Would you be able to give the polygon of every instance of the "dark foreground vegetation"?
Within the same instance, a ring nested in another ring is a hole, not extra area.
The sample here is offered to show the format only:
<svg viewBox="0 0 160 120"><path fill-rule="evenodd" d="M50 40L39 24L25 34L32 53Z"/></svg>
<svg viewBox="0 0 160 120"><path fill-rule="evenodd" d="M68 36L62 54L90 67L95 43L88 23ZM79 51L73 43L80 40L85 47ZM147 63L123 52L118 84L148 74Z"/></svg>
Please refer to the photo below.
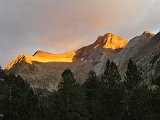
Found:
<svg viewBox="0 0 160 120"><path fill-rule="evenodd" d="M97 77L96 73L94 71L90 71L87 79L85 83L81 85L82 84L77 83L71 70L67 69L62 73L62 79L58 87L58 91L49 92L45 90L41 90L39 89L33 90L27 82L23 80L20 76L8 75L10 76L5 75L2 69L0 71L0 119L13 120L160 120L160 79L152 80L149 85L146 84L146 80L142 78L142 73L141 69L134 64L132 60L129 61L128 66L124 80L122 80L116 65L108 60L106 64L106 68L104 73L101 77Z"/></svg>

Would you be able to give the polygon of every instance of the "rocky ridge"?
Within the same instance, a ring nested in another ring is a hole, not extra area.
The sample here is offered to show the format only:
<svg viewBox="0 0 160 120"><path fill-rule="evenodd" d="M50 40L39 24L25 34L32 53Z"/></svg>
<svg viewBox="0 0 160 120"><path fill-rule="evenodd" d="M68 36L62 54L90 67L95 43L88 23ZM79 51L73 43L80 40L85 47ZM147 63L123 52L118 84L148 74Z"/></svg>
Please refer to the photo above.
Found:
<svg viewBox="0 0 160 120"><path fill-rule="evenodd" d="M41 88L50 90L55 89L61 78L61 73L67 68L71 69L74 72L76 80L82 84L86 78L89 71L94 69L99 76L102 72L103 74L105 64L107 59L113 60L117 64L121 74L123 76L125 72L127 67L127 62L131 57L138 65L143 67L145 76L148 76L148 81L150 78L154 78L160 75L160 37L160 32L156 34L157 35L145 31L143 34L132 39L129 42L123 38L117 36L111 33L108 33L103 36L99 36L96 41L92 44L79 49L79 50L73 52L62 54L54 54L41 51L38 51L32 56L21 55L6 67L6 71L8 74L13 73L21 76L25 79L29 81L29 82L33 88Z"/></svg>

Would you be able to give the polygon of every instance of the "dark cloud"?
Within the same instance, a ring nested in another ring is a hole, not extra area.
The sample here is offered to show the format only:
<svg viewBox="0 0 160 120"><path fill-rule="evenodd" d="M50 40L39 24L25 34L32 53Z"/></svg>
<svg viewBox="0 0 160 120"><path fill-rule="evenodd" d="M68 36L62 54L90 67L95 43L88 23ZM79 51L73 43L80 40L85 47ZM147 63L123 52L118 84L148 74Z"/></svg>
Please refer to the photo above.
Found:
<svg viewBox="0 0 160 120"><path fill-rule="evenodd" d="M80 47L94 42L97 36L105 34L107 32L111 32L118 35L129 39L141 33L146 30L157 32L160 27L160 16L159 11L160 1L156 0L0 0L0 63L3 67L20 54L22 53L31 55L38 49L50 52L61 53L71 51L76 49Z"/></svg>

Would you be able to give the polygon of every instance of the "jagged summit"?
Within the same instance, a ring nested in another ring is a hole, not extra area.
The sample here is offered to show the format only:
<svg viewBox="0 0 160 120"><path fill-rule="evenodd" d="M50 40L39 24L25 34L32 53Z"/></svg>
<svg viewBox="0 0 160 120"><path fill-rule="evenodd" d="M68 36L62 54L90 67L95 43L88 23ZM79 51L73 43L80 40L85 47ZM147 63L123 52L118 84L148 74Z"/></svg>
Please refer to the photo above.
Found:
<svg viewBox="0 0 160 120"><path fill-rule="evenodd" d="M92 44L81 48L76 51L63 54L55 54L44 52L39 50L35 52L35 54L31 56L21 55L6 67L6 74L14 73L15 75L19 75L30 83L32 87L37 88L43 88L51 90L56 88L61 78L61 73L67 68L71 69L75 75L75 79L82 84L86 79L89 71L94 70L98 76L99 75L104 72L106 60L109 59L117 64L121 74L123 75L126 70L127 66L127 61L131 58L140 66L145 67L145 73L149 76L156 76L160 75L159 72L160 64L159 66L160 56L160 32L155 35L147 31L140 35L135 37L131 40L129 42L125 39L115 35L111 33L108 33L103 36L99 36L96 41ZM154 72L150 71L150 63L152 63L153 68ZM155 75L149 75L153 73Z"/></svg>
<svg viewBox="0 0 160 120"><path fill-rule="evenodd" d="M35 57L43 57L55 55L52 53L39 50L37 51L32 55ZM58 55L57 53L56 55ZM60 55L60 54L59 53L59 55Z"/></svg>
<svg viewBox="0 0 160 120"><path fill-rule="evenodd" d="M32 55L35 56L36 56L40 54L46 53L48 52L40 51L42 50L38 50ZM47 53L49 54L51 54L51 53Z"/></svg>
<svg viewBox="0 0 160 120"><path fill-rule="evenodd" d="M155 38L159 40L160 40L160 32L159 32L153 37Z"/></svg>
<svg viewBox="0 0 160 120"><path fill-rule="evenodd" d="M124 48L128 43L129 42L125 39L121 37L115 35L111 33L108 33L103 36L99 36L96 41L92 44L88 46L81 48L79 50L72 52L61 54L55 54L47 52L41 51L39 50L35 52L32 58L33 59L36 61L40 61L41 62L45 61L46 63L46 61L59 62L72 62L74 60L83 59L81 58L86 59L93 53L94 55L94 49L100 49L98 50L105 49L109 49L116 50L114 49ZM92 59L91 57L90 59Z"/></svg>
<svg viewBox="0 0 160 120"><path fill-rule="evenodd" d="M19 63L24 62L31 63L31 61L28 57L28 56L23 55L25 54L20 54L17 58L8 65L5 69L8 70L12 68L13 67L15 67L13 66Z"/></svg>
<svg viewBox="0 0 160 120"><path fill-rule="evenodd" d="M154 35L156 35L148 31L144 31L142 35L147 34Z"/></svg>
<svg viewBox="0 0 160 120"><path fill-rule="evenodd" d="M159 32L156 34L160 34L160 30Z"/></svg>
<svg viewBox="0 0 160 120"><path fill-rule="evenodd" d="M99 55L99 54L104 52L100 49L109 49L116 50L114 49L124 48L128 43L129 42L125 39L115 35L111 33L108 33L103 36L99 36L96 41L92 44L88 46L82 48L76 51L62 54L54 54L47 52L41 51L39 50L35 52L32 56L21 55L12 62L5 68L8 70L12 68L12 66L13 66L19 62L23 61L22 60L27 63L32 64L32 62L36 61L37 62L72 62L76 60L81 61L82 58L88 60L88 57L90 61L91 60L95 59L95 56ZM94 53L94 49L98 49L101 51L99 51L98 55L97 53Z"/></svg>
<svg viewBox="0 0 160 120"><path fill-rule="evenodd" d="M111 33L108 33L103 36L99 36L96 41L93 45L94 45L94 48L102 48L115 49L124 48L128 43L129 42L125 39L121 37L115 35Z"/></svg>
<svg viewBox="0 0 160 120"><path fill-rule="evenodd" d="M65 63L70 62L72 62L75 55L75 52L72 52L64 54L54 54L46 52L40 51L36 51L33 56L29 56L22 54L20 55L5 68L7 70L9 70L17 64L23 62L30 64L34 63L32 62L38 62L45 63L49 62L47 63L52 62L67 62Z"/></svg>
<svg viewBox="0 0 160 120"><path fill-rule="evenodd" d="M21 76L25 79L29 80L31 85L35 88L36 87L40 87L50 89L57 89L54 87L56 87L60 79L61 73L62 73L64 69L69 68L75 73L75 77L77 78L79 82L84 82L89 71L93 69L98 72L96 73L100 74L101 69L100 65L102 67L105 60L114 58L115 56L119 51L115 49L120 49L125 47L127 45L128 41L123 38L122 38L111 33L108 33L103 36L99 36L96 41L92 44L81 48L75 51L62 54L54 54L38 50L31 56L21 55L10 63L5 69L7 74L13 73Z"/></svg>

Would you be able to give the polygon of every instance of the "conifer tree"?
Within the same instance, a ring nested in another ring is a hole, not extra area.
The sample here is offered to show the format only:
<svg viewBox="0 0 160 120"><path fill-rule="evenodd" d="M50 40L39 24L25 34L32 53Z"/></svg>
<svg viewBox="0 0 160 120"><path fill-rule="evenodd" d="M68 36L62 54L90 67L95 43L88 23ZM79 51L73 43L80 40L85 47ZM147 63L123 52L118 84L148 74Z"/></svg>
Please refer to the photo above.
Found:
<svg viewBox="0 0 160 120"><path fill-rule="evenodd" d="M3 71L2 67L0 65L0 73L4 72Z"/></svg>
<svg viewBox="0 0 160 120"><path fill-rule="evenodd" d="M4 71L0 65L0 78L3 79L4 79L6 75L5 75Z"/></svg>
<svg viewBox="0 0 160 120"><path fill-rule="evenodd" d="M85 117L84 113L83 100L83 95L79 84L77 84L75 78L74 80L74 75L71 70L67 69L62 73L62 80L59 84L58 89L58 91L54 93L52 97L54 100L52 105L51 105L53 108L53 112L50 114L52 114L51 118L57 120L80 120L84 118Z"/></svg>
<svg viewBox="0 0 160 120"><path fill-rule="evenodd" d="M99 89L99 81L95 72L94 71L90 71L88 75L88 77L83 86L84 86L85 92L86 102L85 100L85 105L88 113L88 117L89 119L93 119L93 120L97 119L97 115L98 113L97 109L99 106L98 101L99 103L98 99Z"/></svg>
<svg viewBox="0 0 160 120"><path fill-rule="evenodd" d="M124 118L122 119L138 120L142 119L146 120L150 120L152 118L151 116L149 107L150 101L149 99L150 91L148 88L148 86L143 83L144 81L143 77L142 76L142 72L140 67L136 67L138 66L130 59L128 65L128 67L126 73L124 84L125 88L124 105L125 111L123 112L127 114L124 114Z"/></svg>
<svg viewBox="0 0 160 120"><path fill-rule="evenodd" d="M150 99L150 105L149 103L150 107L150 111L153 113L151 113L152 117L152 119L160 119L160 76L156 78L157 79L152 80L152 84L155 86L157 87L155 88L151 91L150 97L149 95Z"/></svg>
<svg viewBox="0 0 160 120"><path fill-rule="evenodd" d="M34 93L32 89L27 82L23 80L20 76L16 77L13 75L9 75L2 83L1 88L0 95L3 96L1 100L0 98L1 105L0 103L0 113L2 113L10 120L28 120L26 119L34 120L38 119L38 113L39 111L38 102Z"/></svg>
<svg viewBox="0 0 160 120"><path fill-rule="evenodd" d="M104 73L102 77L102 90L105 92L102 92L102 93L104 97L103 103L105 107L103 111L105 112L106 111L108 112L103 119L119 120L120 119L121 111L122 103L121 105L123 94L123 89L121 83L121 77L119 73L118 69L115 63L111 62L108 60L106 64L106 68Z"/></svg>
<svg viewBox="0 0 160 120"><path fill-rule="evenodd" d="M139 66L138 68L137 65L131 60L133 59L130 59L128 65L128 67L126 73L125 80L124 84L125 84L127 90L129 91L133 89L138 86L140 86L138 85L144 81L142 75L142 70Z"/></svg>
<svg viewBox="0 0 160 120"><path fill-rule="evenodd" d="M156 79L152 80L152 84L155 85L159 86L160 88L160 77L159 75Z"/></svg>

